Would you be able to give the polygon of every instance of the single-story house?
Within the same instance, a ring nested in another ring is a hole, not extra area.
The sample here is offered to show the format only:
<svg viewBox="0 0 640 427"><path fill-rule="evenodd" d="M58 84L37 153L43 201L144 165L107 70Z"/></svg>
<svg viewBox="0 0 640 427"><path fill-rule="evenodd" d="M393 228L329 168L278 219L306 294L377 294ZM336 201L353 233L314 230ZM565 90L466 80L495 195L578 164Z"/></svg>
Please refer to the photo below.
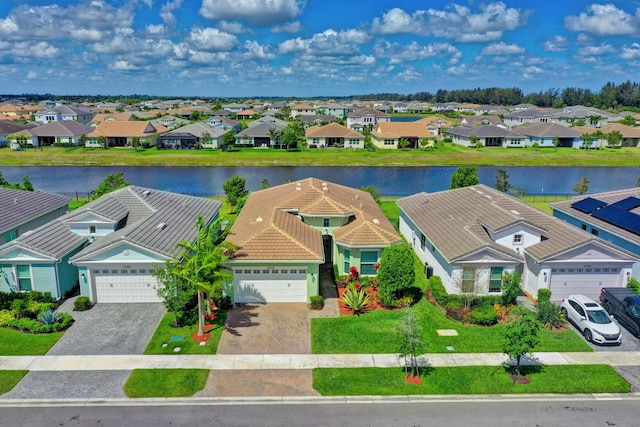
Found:
<svg viewBox="0 0 640 427"><path fill-rule="evenodd" d="M107 147L120 147L131 146L134 138L138 138L141 144L146 143L155 144L155 136L169 131L169 129L161 125L155 125L147 121L117 121L113 122L101 122L91 133L87 134L87 140L86 147L100 147L98 140L101 136L106 138Z"/></svg>
<svg viewBox="0 0 640 427"><path fill-rule="evenodd" d="M587 133L592 133L595 131L599 131L602 133L602 137L595 141L593 145L599 147L606 147L608 143L606 136L608 134L615 131L619 132L622 136L621 147L640 147L640 128L629 126L619 123L608 123L597 129L582 127L574 127L574 129Z"/></svg>
<svg viewBox="0 0 640 427"><path fill-rule="evenodd" d="M554 147L554 142L557 137L559 146L560 147L582 148L584 142L581 136L584 133L576 129L565 126L555 123L547 123L541 122L539 123L528 124L521 126L513 127L510 131L518 133L526 137L524 141L525 146L531 146L536 143L541 147Z"/></svg>
<svg viewBox="0 0 640 427"><path fill-rule="evenodd" d="M487 125L491 125L500 126L507 127L501 123L503 122L500 117L492 115L474 115L476 116L463 115L459 123L462 126L469 127L473 127Z"/></svg>
<svg viewBox="0 0 640 427"><path fill-rule="evenodd" d="M540 288L552 291L552 300L560 300L571 294L582 294L596 299L602 287L625 287L634 263L640 260L639 256L528 205L515 198L484 185L468 187L427 194L420 193L399 200L400 214L400 231L424 265L426 274L439 276L448 292L456 294L471 292L481 295L501 293L501 279L504 272L515 271L522 275L522 289L536 299Z"/></svg>
<svg viewBox="0 0 640 427"><path fill-rule="evenodd" d="M566 201L550 203L554 216L637 255L640 256L640 187L626 189L575 197ZM634 266L633 276L640 279L640 263Z"/></svg>
<svg viewBox="0 0 640 427"><path fill-rule="evenodd" d="M520 126L529 123L529 124L538 123L552 123L556 121L553 117L553 111L544 110L537 108L521 108L503 115L503 122L507 127Z"/></svg>
<svg viewBox="0 0 640 427"><path fill-rule="evenodd" d="M112 192L73 211L24 234L0 247L0 291L23 291L34 290L51 292L54 299L58 299L79 283L81 295L88 296L92 302L160 302L156 291L157 281L153 274L154 269L168 260L177 258L177 243L184 240L193 241L197 235L196 218L200 213L208 225L217 219L221 203L213 200L134 186L130 186Z"/></svg>
<svg viewBox="0 0 640 427"><path fill-rule="evenodd" d="M303 115L299 116L300 120L304 127L308 127L316 124L320 124L334 122L336 119L336 117L332 115L321 114L323 115L315 114L317 115Z"/></svg>
<svg viewBox="0 0 640 427"><path fill-rule="evenodd" d="M273 123L261 123L243 130L235 135L236 141L236 145L247 146L252 146L255 148L268 148L279 144L279 139L276 135L274 140L271 134L273 131L278 132L287 126L274 121Z"/></svg>
<svg viewBox="0 0 640 427"><path fill-rule="evenodd" d="M467 147L474 147L473 139L477 137L477 142L486 147L525 147L525 136L519 133L513 132L501 127L489 125L470 128L460 126L447 129L446 133L452 138L452 142Z"/></svg>
<svg viewBox="0 0 640 427"><path fill-rule="evenodd" d="M4 147L8 144L6 137L13 134L21 134L32 126L28 126L16 123L12 120L0 120L0 147Z"/></svg>
<svg viewBox="0 0 640 427"><path fill-rule="evenodd" d="M258 109L247 109L237 113L237 119L240 120L249 120L254 118L254 117L262 115L262 111Z"/></svg>
<svg viewBox="0 0 640 427"><path fill-rule="evenodd" d="M218 127L209 125L207 122L198 122L183 126L172 131L161 135L156 142L158 149L183 149L212 148L220 148L223 144L223 138L226 132L222 129Z"/></svg>
<svg viewBox="0 0 640 427"><path fill-rule="evenodd" d="M233 281L225 286L225 292L235 303L256 302L308 302L311 296L318 295L320 280L320 264L335 265L339 275L348 274L350 267L356 266L362 275L375 275L377 263L384 248L403 241L370 194L366 192L314 178L308 178L251 193L226 239L238 248L234 257L226 263L233 273Z"/></svg>
<svg viewBox="0 0 640 427"><path fill-rule="evenodd" d="M206 122L208 125L217 127L225 131L229 131L234 130L237 132L241 130L241 123L235 120L230 119L225 116L219 116L215 115L206 120Z"/></svg>
<svg viewBox="0 0 640 427"><path fill-rule="evenodd" d="M312 126L305 131L307 143L310 148L338 147L351 148L364 148L364 142L365 136L344 126L334 122L323 126Z"/></svg>
<svg viewBox="0 0 640 427"><path fill-rule="evenodd" d="M376 127L371 133L371 141L376 147L384 149L395 149L400 148L400 139L408 140L409 145L405 148L420 148L419 141L424 138L431 138L434 136L430 131L425 122L414 121L416 122L379 122Z"/></svg>
<svg viewBox="0 0 640 427"><path fill-rule="evenodd" d="M67 213L70 198L62 195L41 191L27 191L0 187L0 244L8 242L15 239L28 231L38 227L54 219Z"/></svg>
<svg viewBox="0 0 640 427"><path fill-rule="evenodd" d="M95 127L100 123L106 121L128 121L137 120L133 112L116 112L114 113L99 113L94 116L90 124L91 126Z"/></svg>
<svg viewBox="0 0 640 427"><path fill-rule="evenodd" d="M90 133L94 131L93 127L78 122L77 121L56 121L27 129L14 134L14 138L9 141L12 146L24 144L25 143L29 146L36 148L44 146L51 146L57 144L67 144L77 146L82 144L81 140L83 135L87 136ZM19 136L22 141L17 141Z"/></svg>

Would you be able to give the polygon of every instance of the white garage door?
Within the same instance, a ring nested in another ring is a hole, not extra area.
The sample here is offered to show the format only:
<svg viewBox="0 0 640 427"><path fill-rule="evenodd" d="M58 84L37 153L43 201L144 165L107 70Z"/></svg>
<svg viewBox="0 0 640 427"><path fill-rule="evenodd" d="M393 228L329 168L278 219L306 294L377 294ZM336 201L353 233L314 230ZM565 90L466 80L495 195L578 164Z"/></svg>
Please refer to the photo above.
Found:
<svg viewBox="0 0 640 427"><path fill-rule="evenodd" d="M240 269L234 269L234 298L236 303L261 302L307 302L307 292L306 269L300 268L282 268L276 267L270 268L260 267L262 268Z"/></svg>
<svg viewBox="0 0 640 427"><path fill-rule="evenodd" d="M552 299L558 301L570 295L577 294L584 295L597 301L602 287L618 287L622 286L621 270L618 268L554 268L551 275L550 288L552 295Z"/></svg>
<svg viewBox="0 0 640 427"><path fill-rule="evenodd" d="M157 281L148 269L124 269L120 270L114 269L110 270L98 270L93 272L95 282L96 298L96 302L101 303L137 303L160 302L162 301L157 294Z"/></svg>

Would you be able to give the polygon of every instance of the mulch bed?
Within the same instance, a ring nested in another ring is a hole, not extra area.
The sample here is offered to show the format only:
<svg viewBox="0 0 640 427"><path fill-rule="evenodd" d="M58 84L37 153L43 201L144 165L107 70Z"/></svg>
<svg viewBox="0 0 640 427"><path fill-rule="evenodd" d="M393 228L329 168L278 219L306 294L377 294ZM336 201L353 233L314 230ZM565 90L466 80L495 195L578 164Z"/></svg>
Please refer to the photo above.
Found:
<svg viewBox="0 0 640 427"><path fill-rule="evenodd" d="M418 385L423 383L422 382L421 377L417 376L409 375L404 376L404 378L405 382Z"/></svg>
<svg viewBox="0 0 640 427"><path fill-rule="evenodd" d="M370 287L365 288L370 297L371 302L370 302L366 311L375 310L398 310L401 308L386 308L381 305L377 297L377 291ZM338 304L340 315L353 315L353 311L349 308L343 303L342 298L343 293L347 291L347 288L338 288Z"/></svg>
<svg viewBox="0 0 640 427"><path fill-rule="evenodd" d="M204 327L204 332L205 332L202 336L198 336L198 327L196 324L196 330L192 336L193 339L200 342L207 342L211 336L210 332L214 327L216 325L210 324L205 324Z"/></svg>

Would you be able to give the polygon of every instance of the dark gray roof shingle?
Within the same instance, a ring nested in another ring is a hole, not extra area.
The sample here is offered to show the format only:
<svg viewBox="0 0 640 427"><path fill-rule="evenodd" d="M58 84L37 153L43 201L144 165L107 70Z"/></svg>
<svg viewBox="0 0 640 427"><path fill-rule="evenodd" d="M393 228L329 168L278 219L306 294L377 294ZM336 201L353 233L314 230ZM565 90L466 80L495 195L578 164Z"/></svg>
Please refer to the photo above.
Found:
<svg viewBox="0 0 640 427"><path fill-rule="evenodd" d="M6 188L0 188L0 233L16 228L20 225L47 213L65 206L72 200L70 198L62 195L40 191L33 192Z"/></svg>

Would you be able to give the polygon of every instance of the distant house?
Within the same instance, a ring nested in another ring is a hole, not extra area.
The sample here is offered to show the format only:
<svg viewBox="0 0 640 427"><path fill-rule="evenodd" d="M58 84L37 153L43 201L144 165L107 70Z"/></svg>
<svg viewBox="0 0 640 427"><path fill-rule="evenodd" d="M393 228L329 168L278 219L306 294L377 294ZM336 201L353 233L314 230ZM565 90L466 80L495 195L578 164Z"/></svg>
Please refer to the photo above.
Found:
<svg viewBox="0 0 640 427"><path fill-rule="evenodd" d="M348 113L354 109L348 106L337 103L329 103L318 106L318 110L323 112L323 114L328 115L334 116L334 117L343 119L346 118Z"/></svg>
<svg viewBox="0 0 640 427"><path fill-rule="evenodd" d="M237 119L240 120L248 120L252 119L257 116L260 116L262 113L262 111L257 109L247 109L237 113Z"/></svg>
<svg viewBox="0 0 640 427"><path fill-rule="evenodd" d="M327 123L335 121L336 117L332 115L304 115L300 116L300 120L303 126L307 127L314 124L318 124Z"/></svg>
<svg viewBox="0 0 640 427"><path fill-rule="evenodd" d="M161 302L157 292L158 281L153 274L155 267L178 257L177 243L184 240L192 241L197 237L196 217L201 214L208 225L218 218L221 203L213 200L134 186L129 186L106 195L24 234L0 247L0 291L16 292L34 290L51 293L56 301L78 284L81 295L89 297L92 302L102 303Z"/></svg>
<svg viewBox="0 0 640 427"><path fill-rule="evenodd" d="M415 121L417 122L379 122L377 126L371 133L371 141L376 147L384 149L394 149L401 148L400 140L405 140L409 143L405 148L420 148L419 141L424 138L429 138L433 136L425 122Z"/></svg>
<svg viewBox="0 0 640 427"><path fill-rule="evenodd" d="M534 108L529 109L521 109L511 112L509 112L503 115L503 123L509 128L526 124L543 123L552 123L556 121L553 116L553 112Z"/></svg>
<svg viewBox="0 0 640 427"><path fill-rule="evenodd" d="M602 287L625 287L634 262L640 260L639 256L532 207L517 199L484 185L478 185L433 193L420 193L399 200L400 214L399 229L425 267L425 274L440 276L447 292L457 294L472 292L477 295L500 295L503 273L516 271L522 274L522 290L536 299L540 289L549 289L552 293L551 300L558 301L572 294L583 294L596 300Z"/></svg>
<svg viewBox="0 0 640 427"><path fill-rule="evenodd" d="M43 110L35 113L35 122L46 123L58 121L76 121L85 124L91 123L94 114L92 112L85 109L67 105L61 105L54 108Z"/></svg>
<svg viewBox="0 0 640 427"><path fill-rule="evenodd" d="M90 125L95 127L100 123L106 121L129 121L136 120L133 112L117 112L115 113L101 113L95 114L90 124Z"/></svg>
<svg viewBox="0 0 640 427"><path fill-rule="evenodd" d="M416 121L416 122L425 123L429 131L432 135L437 137L441 137L444 129L451 127L454 123L454 122L446 120L436 116L428 116L423 118Z"/></svg>
<svg viewBox="0 0 640 427"><path fill-rule="evenodd" d="M525 136L519 133L513 132L498 126L488 125L469 128L460 126L447 129L447 135L451 137L453 143L467 147L471 147L475 145L474 140L482 146L489 147L525 147Z"/></svg>
<svg viewBox="0 0 640 427"><path fill-rule="evenodd" d="M149 121L154 125L159 125L171 129L175 129L186 124L190 123L190 120L178 116L172 115L166 115Z"/></svg>
<svg viewBox="0 0 640 427"><path fill-rule="evenodd" d="M286 127L288 125L283 125L277 122L273 122L271 123L262 123L248 128L236 134L236 145L241 146L245 146L257 148L268 148L282 145L278 135L274 135L275 139L272 138L273 132L278 132Z"/></svg>
<svg viewBox="0 0 640 427"><path fill-rule="evenodd" d="M572 128L585 133L592 133L598 130L604 135L593 145L596 146L603 147L609 145L605 135L615 131L622 133L622 138L621 147L640 147L640 128L624 125L620 123L609 123L602 126L598 129L583 127L577 127Z"/></svg>
<svg viewBox="0 0 640 427"><path fill-rule="evenodd" d="M307 129L305 133L307 143L310 148L338 147L351 148L364 148L364 141L365 137L361 134L335 122L322 126L313 126Z"/></svg>
<svg viewBox="0 0 640 427"><path fill-rule="evenodd" d="M187 149L210 148L220 148L223 144L223 138L226 131L218 127L211 126L205 122L197 122L176 129L170 132L165 133L158 137L156 144L158 149Z"/></svg>
<svg viewBox="0 0 640 427"><path fill-rule="evenodd" d="M391 122L391 116L376 109L370 108L363 108L358 110L348 113L347 118L347 127L358 132L362 132L366 126L372 129L376 127L379 122Z"/></svg>
<svg viewBox="0 0 640 427"><path fill-rule="evenodd" d="M241 131L241 123L235 120L230 119L225 116L219 116L215 115L207 119L206 123L212 126L217 127L226 131L232 131L230 130Z"/></svg>
<svg viewBox="0 0 640 427"><path fill-rule="evenodd" d="M12 146L25 144L35 148L60 144L77 146L82 144L82 136L87 135L95 130L93 127L80 123L72 121L57 121L26 129L15 134L10 142ZM17 140L17 136L21 137L22 141Z"/></svg>
<svg viewBox="0 0 640 427"><path fill-rule="evenodd" d="M506 128L502 123L501 118L497 116L485 115L480 115L472 116L464 115L460 120L459 125L467 127L471 127L487 125L502 126Z"/></svg>
<svg viewBox="0 0 640 427"><path fill-rule="evenodd" d="M284 127L288 126L289 123L287 121L280 119L276 117L269 116L265 116L250 122L246 125L250 128L264 123L280 127Z"/></svg>
<svg viewBox="0 0 640 427"><path fill-rule="evenodd" d="M31 127L30 126L22 125L15 122L11 120L0 120L0 147L5 147L8 143L6 137L13 134L19 134L24 132Z"/></svg>
<svg viewBox="0 0 640 427"><path fill-rule="evenodd" d="M601 127L609 122L614 122L618 120L617 116L596 108L578 105L566 107L560 111L553 114L553 118L557 123L564 124L568 126L573 125L578 121L583 121L585 126L596 128Z"/></svg>
<svg viewBox="0 0 640 427"><path fill-rule="evenodd" d="M68 205L71 200L69 197L42 191L28 191L5 188L0 188L0 245L13 240L30 230L32 230L56 218L65 214L68 210Z"/></svg>
<svg viewBox="0 0 640 427"><path fill-rule="evenodd" d="M160 125L155 125L146 121L127 121L123 122L101 122L91 133L87 134L88 139L86 147L100 147L99 138L104 137L108 147L124 147L132 145L134 138L138 138L141 144L155 145L155 137L162 133L169 131L169 129Z"/></svg>
<svg viewBox="0 0 640 427"><path fill-rule="evenodd" d="M249 106L245 104L231 103L223 105L224 110L225 110L231 113L238 113L249 108Z"/></svg>
<svg viewBox="0 0 640 427"><path fill-rule="evenodd" d="M557 140L558 147L565 147L582 148L584 142L581 137L582 133L576 129L554 123L535 123L535 124L513 127L511 130L526 137L524 141L525 146L531 146L536 143L541 147L554 147Z"/></svg>
<svg viewBox="0 0 640 427"><path fill-rule="evenodd" d="M313 115L316 113L316 109L314 106L307 104L301 103L291 107L291 117L294 118L298 116L307 115Z"/></svg>

